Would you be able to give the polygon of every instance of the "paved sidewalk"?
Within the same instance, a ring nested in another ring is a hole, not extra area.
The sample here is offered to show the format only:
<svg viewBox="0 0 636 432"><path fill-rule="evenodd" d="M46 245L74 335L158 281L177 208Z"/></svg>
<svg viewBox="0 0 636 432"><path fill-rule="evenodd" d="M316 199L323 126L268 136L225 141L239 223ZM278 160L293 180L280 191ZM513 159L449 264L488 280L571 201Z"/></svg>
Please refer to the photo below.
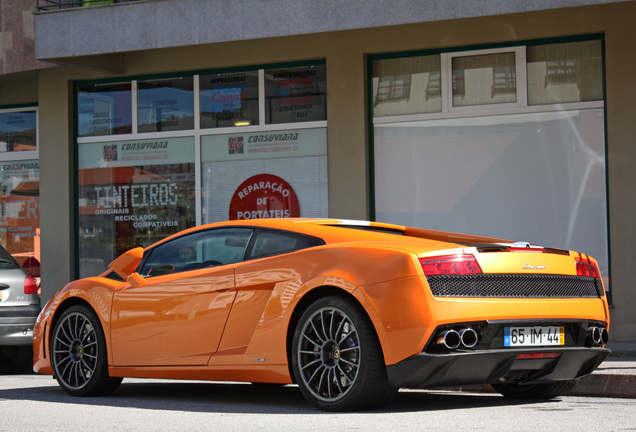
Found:
<svg viewBox="0 0 636 432"><path fill-rule="evenodd" d="M578 385L569 393L570 395L587 396L617 397L628 398L636 398L636 343L632 343L610 342L605 346L613 352L592 374L581 379Z"/></svg>

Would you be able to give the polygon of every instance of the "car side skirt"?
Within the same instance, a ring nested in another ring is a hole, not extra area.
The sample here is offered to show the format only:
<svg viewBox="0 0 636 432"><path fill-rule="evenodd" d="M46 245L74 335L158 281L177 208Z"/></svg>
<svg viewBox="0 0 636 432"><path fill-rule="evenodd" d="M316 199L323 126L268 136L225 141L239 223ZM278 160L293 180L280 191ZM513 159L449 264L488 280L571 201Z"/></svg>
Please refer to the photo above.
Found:
<svg viewBox="0 0 636 432"><path fill-rule="evenodd" d="M207 366L149 367L109 367L109 376L114 377L143 378L168 379L197 380L218 381L252 382L290 384L292 383L289 374L289 370L287 365L268 365L266 368L238 366L228 366L216 368L211 368Z"/></svg>

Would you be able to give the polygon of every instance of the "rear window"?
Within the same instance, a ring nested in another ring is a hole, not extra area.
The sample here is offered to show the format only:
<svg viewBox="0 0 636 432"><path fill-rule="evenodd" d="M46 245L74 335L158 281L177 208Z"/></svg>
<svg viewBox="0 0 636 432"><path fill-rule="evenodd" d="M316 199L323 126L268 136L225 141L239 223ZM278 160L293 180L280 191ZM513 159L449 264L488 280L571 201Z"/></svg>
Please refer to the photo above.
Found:
<svg viewBox="0 0 636 432"><path fill-rule="evenodd" d="M248 248L246 259L253 259L266 257L288 253L315 246L324 245L323 241L317 238L306 236L284 231L257 230Z"/></svg>

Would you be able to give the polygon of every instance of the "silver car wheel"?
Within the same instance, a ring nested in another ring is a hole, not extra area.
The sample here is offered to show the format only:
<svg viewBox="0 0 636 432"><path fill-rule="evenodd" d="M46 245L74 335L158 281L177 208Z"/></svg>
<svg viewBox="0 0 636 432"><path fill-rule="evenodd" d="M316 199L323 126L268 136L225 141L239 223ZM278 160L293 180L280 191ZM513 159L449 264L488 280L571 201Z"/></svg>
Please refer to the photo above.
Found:
<svg viewBox="0 0 636 432"><path fill-rule="evenodd" d="M315 398L324 402L334 402L346 396L355 383L358 377L362 352L358 332L350 317L339 308L328 306L316 310L302 325L299 342L297 346L297 365L304 385L312 394Z"/></svg>
<svg viewBox="0 0 636 432"><path fill-rule="evenodd" d="M95 373L100 353L96 332L93 324L87 316L80 312L74 312L63 317L56 326L52 341L52 360L57 379L70 389L76 390L84 387Z"/></svg>

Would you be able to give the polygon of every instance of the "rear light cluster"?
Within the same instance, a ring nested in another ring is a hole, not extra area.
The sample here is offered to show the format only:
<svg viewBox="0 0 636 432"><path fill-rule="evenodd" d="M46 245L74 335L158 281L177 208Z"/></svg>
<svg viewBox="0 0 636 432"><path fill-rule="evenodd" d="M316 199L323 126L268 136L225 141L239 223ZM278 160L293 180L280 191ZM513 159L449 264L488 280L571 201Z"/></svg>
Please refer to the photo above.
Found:
<svg viewBox="0 0 636 432"><path fill-rule="evenodd" d="M24 282L24 290L25 294L35 294L38 292L38 288L37 284L35 280L31 275L27 275Z"/></svg>
<svg viewBox="0 0 636 432"><path fill-rule="evenodd" d="M456 275L479 274L483 274L482 270L473 254L458 254L456 255L451 255L422 258L420 260L424 274L428 276L445 275Z"/></svg>
<svg viewBox="0 0 636 432"><path fill-rule="evenodd" d="M596 263L592 262L587 256L581 256L576 258L575 258L577 274L579 276L592 277L600 279L601 277L599 269Z"/></svg>

